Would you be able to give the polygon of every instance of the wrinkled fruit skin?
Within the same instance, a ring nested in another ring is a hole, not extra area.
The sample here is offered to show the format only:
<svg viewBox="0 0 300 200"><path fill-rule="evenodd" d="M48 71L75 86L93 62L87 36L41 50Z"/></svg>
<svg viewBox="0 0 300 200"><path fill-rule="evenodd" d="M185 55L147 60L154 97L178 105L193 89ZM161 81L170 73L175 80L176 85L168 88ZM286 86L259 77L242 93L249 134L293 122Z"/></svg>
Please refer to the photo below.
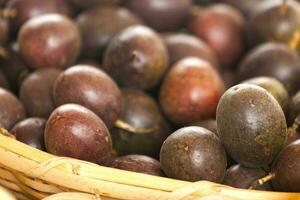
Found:
<svg viewBox="0 0 300 200"><path fill-rule="evenodd" d="M296 51L291 50L288 46L280 43L265 43L258 46L245 56L240 65L238 71L237 77L241 80L239 81L258 76L267 76L275 78L285 85L286 88L291 95L298 91L300 88L300 78L299 80L300 72L300 58Z"/></svg>
<svg viewBox="0 0 300 200"><path fill-rule="evenodd" d="M51 113L55 108L53 100L53 88L55 81L62 71L58 69L43 69L32 73L24 80L21 86L20 91L20 99L24 106L29 116L48 118Z"/></svg>
<svg viewBox="0 0 300 200"><path fill-rule="evenodd" d="M198 127L186 127L178 130L169 136L163 144L160 153L160 160L163 171L168 177L173 178L190 181L208 180L214 182L221 182L224 178L226 167L226 153L220 141L216 135L210 131L206 129Z"/></svg>
<svg viewBox="0 0 300 200"><path fill-rule="evenodd" d="M138 25L136 26L132 26L127 28L122 31L111 40L106 50L104 57L104 70L108 72L122 87L128 87L142 89L151 89L160 81L166 70L168 65L168 55L167 50L162 40L156 32L145 26Z"/></svg>
<svg viewBox="0 0 300 200"><path fill-rule="evenodd" d="M171 132L168 124L159 109L159 107L153 98L139 90L127 89L122 91L123 103L123 111L120 117L120 119L127 123L136 128L154 129L152 132L143 134L139 133L133 133L120 129L116 127L112 128L111 133L114 143L114 147L119 155L136 154L142 154L150 156L155 158L158 157L159 151L163 142Z"/></svg>
<svg viewBox="0 0 300 200"><path fill-rule="evenodd" d="M163 176L163 174L159 161L156 160L150 157L142 155L128 155L126 156L119 157L115 159L114 159L111 165L111 167L135 172L148 174L150 175Z"/></svg>
<svg viewBox="0 0 300 200"><path fill-rule="evenodd" d="M15 135L17 140L22 142L33 147L43 151L47 151L46 150L44 143L44 132L46 123L46 119L40 118L28 118L19 122L14 126L10 132Z"/></svg>
<svg viewBox="0 0 300 200"><path fill-rule="evenodd" d="M25 110L22 104L13 94L6 90L2 88L0 88L0 127L10 130L16 123L20 121L26 117Z"/></svg>
<svg viewBox="0 0 300 200"><path fill-rule="evenodd" d="M300 175L299 171L300 167L300 140L297 140L283 149L278 156L272 165L271 171L275 174L275 178L272 181L273 188L279 191L286 192L300 192Z"/></svg>
<svg viewBox="0 0 300 200"><path fill-rule="evenodd" d="M96 59L101 58L104 51L112 37L119 32L128 26L140 24L142 22L135 15L125 8L111 7L107 7L100 6L93 8L89 9L83 12L77 17L76 22L81 34L82 42L82 56L86 58L92 58Z"/></svg>
<svg viewBox="0 0 300 200"><path fill-rule="evenodd" d="M184 58L189 57L198 57L211 63L212 66L218 70L219 66L218 60L213 50L200 39L194 36L189 34L180 33L177 33L173 34L165 35L164 40L169 53L170 61L170 66L174 65L175 63Z"/></svg>
<svg viewBox="0 0 300 200"><path fill-rule="evenodd" d="M45 143L47 151L55 155L62 156L66 156L92 162L99 164L106 164L110 158L112 147L111 137L107 128L103 122L98 116L88 109L82 106L75 104L66 104L55 109L47 121L45 132Z"/></svg>
<svg viewBox="0 0 300 200"><path fill-rule="evenodd" d="M70 68L61 73L57 79L54 86L53 92L55 105L58 106L69 103L75 103L84 106L88 108L98 115L105 123L108 128L110 128L118 118L120 115L122 110L122 106L121 93L118 87L112 79L105 73L101 70L96 68L83 65L78 65Z"/></svg>
<svg viewBox="0 0 300 200"><path fill-rule="evenodd" d="M27 1L19 0L9 0L9 1L6 6L7 9L11 9L16 11L16 16L9 18L10 23L13 30L15 33L24 23L32 18L46 14L54 13L69 16L72 14L72 11L68 4L63 0L42 0L44 1L36 0L25 0Z"/></svg>
<svg viewBox="0 0 300 200"><path fill-rule="evenodd" d="M250 186L256 181L261 178L262 178L269 174L261 168L250 168L244 167L238 164L233 166L232 166L228 169L227 169L223 184L234 187L238 188L249 189ZM270 183L267 183L254 188L252 189L259 190L266 190L271 191L272 189Z"/></svg>
<svg viewBox="0 0 300 200"><path fill-rule="evenodd" d="M233 68L238 60L241 56L243 52L244 48L244 41L243 28L232 16L222 12L219 12L212 7L205 10L197 15L191 19L189 26L189 31L203 40L215 51L218 57L220 63L223 68Z"/></svg>
<svg viewBox="0 0 300 200"><path fill-rule="evenodd" d="M300 23L300 3L294 0L290 0L286 2L286 6L283 8L281 0L274 0L272 1L267 1L260 3L250 18L248 33L249 34L250 42L253 44L269 41L280 41L285 42L289 40L293 35L295 31L299 29Z"/></svg>
<svg viewBox="0 0 300 200"><path fill-rule="evenodd" d="M126 0L124 2L126 6L144 20L146 24L158 31L163 32L170 31L174 31L184 26L186 22L188 17L189 11L192 5L192 0Z"/></svg>
<svg viewBox="0 0 300 200"><path fill-rule="evenodd" d="M284 114L279 104L273 96L264 89L258 86L247 84L240 84L231 88L224 93L219 102L216 115L218 131L219 135L227 153L236 161L244 166L253 168L258 167L263 167L269 165L282 148L286 137L287 127Z"/></svg>
<svg viewBox="0 0 300 200"><path fill-rule="evenodd" d="M61 68L63 69L70 66L76 59L80 52L81 40L79 32L75 24L68 18L61 15L53 14L48 14L36 18L32 18L32 19L28 21L22 26L18 36L18 40L20 48L20 52L23 58L29 66L36 69L43 68L51 68L49 67Z"/></svg>
<svg viewBox="0 0 300 200"><path fill-rule="evenodd" d="M169 120L176 124L188 124L210 118L214 116L219 99L224 90L224 85L219 75L209 63L198 58L187 58L180 61L173 66L166 76L161 86L159 99L161 107Z"/></svg>

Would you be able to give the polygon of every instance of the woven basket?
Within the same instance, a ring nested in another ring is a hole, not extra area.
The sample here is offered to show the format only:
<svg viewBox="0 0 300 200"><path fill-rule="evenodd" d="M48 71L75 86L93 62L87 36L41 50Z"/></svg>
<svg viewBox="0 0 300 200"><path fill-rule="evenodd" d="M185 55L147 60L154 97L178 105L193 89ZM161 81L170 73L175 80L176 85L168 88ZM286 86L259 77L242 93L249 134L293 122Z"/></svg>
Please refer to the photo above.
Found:
<svg viewBox="0 0 300 200"><path fill-rule="evenodd" d="M201 181L193 183L148 175L104 167L91 163L79 160L63 157L59 157L43 152L17 141L13 138L11 138L9 133L0 128L0 185L8 189L19 199L40 199L53 200L102 199L106 200L110 199L129 200L179 200L183 199L224 200L293 200L300 199L300 194L294 193L289 193L267 192L237 189L230 187L205 181Z"/></svg>

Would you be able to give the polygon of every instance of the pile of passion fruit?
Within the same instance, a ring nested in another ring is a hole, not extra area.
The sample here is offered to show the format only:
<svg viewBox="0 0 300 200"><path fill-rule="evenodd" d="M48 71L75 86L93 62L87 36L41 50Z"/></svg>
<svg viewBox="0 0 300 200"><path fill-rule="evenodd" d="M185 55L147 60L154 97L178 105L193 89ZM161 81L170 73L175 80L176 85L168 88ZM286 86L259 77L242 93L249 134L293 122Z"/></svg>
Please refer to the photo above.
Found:
<svg viewBox="0 0 300 200"><path fill-rule="evenodd" d="M210 0L11 0L0 0L0 127L10 131L18 140L38 149L60 156L65 156L88 161L101 165L142 173L190 181L206 180L239 188L276 191L300 192L300 81L300 3L295 0Z"/></svg>

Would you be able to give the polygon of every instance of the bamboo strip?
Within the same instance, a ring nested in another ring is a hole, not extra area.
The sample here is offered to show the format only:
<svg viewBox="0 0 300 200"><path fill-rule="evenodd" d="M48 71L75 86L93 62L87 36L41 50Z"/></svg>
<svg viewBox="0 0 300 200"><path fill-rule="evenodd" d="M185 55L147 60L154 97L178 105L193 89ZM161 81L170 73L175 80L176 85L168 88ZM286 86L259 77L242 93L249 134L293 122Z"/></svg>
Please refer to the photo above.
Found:
<svg viewBox="0 0 300 200"><path fill-rule="evenodd" d="M19 192L22 192L22 189L16 184L6 180L0 179L0 185L1 185L6 188L12 190Z"/></svg>
<svg viewBox="0 0 300 200"><path fill-rule="evenodd" d="M5 200L16 200L16 198L7 190L2 187L0 187L0 199Z"/></svg>
<svg viewBox="0 0 300 200"><path fill-rule="evenodd" d="M147 175L130 172L98 166L87 162L71 159L59 158L44 152L39 151L19 142L7 137L0 135L0 164L4 165L10 170L15 170L29 177L34 175L48 183L68 188L71 190L121 199L131 200L174 199L174 197L178 199L198 199L209 194L217 194L245 200L263 199L274 200L300 200L300 194L296 193L287 193L269 192L255 191L236 189L218 184L211 183L206 181L201 181L196 183L192 183ZM184 194L180 196L177 195Z"/></svg>

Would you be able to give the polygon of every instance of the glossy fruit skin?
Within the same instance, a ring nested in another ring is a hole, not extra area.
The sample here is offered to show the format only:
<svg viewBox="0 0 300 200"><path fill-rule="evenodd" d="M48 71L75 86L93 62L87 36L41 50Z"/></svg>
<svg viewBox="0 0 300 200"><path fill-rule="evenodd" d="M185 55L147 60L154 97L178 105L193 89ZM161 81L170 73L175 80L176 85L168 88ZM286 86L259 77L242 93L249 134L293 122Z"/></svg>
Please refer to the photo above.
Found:
<svg viewBox="0 0 300 200"><path fill-rule="evenodd" d="M18 94L19 88L21 84L24 79L29 73L29 69L25 64L22 59L18 54L16 51L9 47L10 48L5 48L7 55L4 57L0 59L0 61L1 69L7 80L9 84L11 90L17 94Z"/></svg>
<svg viewBox="0 0 300 200"><path fill-rule="evenodd" d="M159 161L150 157L143 155L125 155L127 156L118 157L114 159L111 165L111 167L135 172L158 176L163 176L163 174Z"/></svg>
<svg viewBox="0 0 300 200"><path fill-rule="evenodd" d="M160 153L160 160L163 171L168 177L182 180L195 181L206 180L216 182L221 182L224 178L226 167L226 153L220 141L216 135L209 130L199 127L192 126L179 129L170 135L163 144Z"/></svg>
<svg viewBox="0 0 300 200"><path fill-rule="evenodd" d="M7 80L3 73L2 72L1 70L0 73L0 87L2 88L9 89L9 85Z"/></svg>
<svg viewBox="0 0 300 200"><path fill-rule="evenodd" d="M53 100L53 88L55 81L62 71L58 69L48 68L50 69L44 69L38 70L29 75L23 82L20 89L20 99L24 106L27 112L28 116L32 116L39 117L48 118L51 113L55 108Z"/></svg>
<svg viewBox="0 0 300 200"><path fill-rule="evenodd" d="M46 123L46 119L40 118L28 118L19 122L14 126L10 132L15 135L17 140L40 150L44 151L46 150L44 142L44 132Z"/></svg>
<svg viewBox="0 0 300 200"><path fill-rule="evenodd" d="M300 24L300 3L294 0L287 1L285 7L282 6L282 0L274 0L272 1L264 1L258 5L255 12L252 15L249 24L249 28L248 30L252 44L255 44L272 40L273 41L280 41L285 42L292 37L293 33L299 28Z"/></svg>
<svg viewBox="0 0 300 200"><path fill-rule="evenodd" d="M289 101L289 95L286 89L282 83L275 79L270 77L264 76L260 76L262 77L257 77L249 79L243 82L244 83L253 84L261 87L265 89L273 95L273 96L278 102L281 106L284 111L287 111L287 109Z"/></svg>
<svg viewBox="0 0 300 200"><path fill-rule="evenodd" d="M151 89L160 81L166 70L168 65L168 52L162 40L156 32L145 26L137 25L126 28L122 31L111 40L105 52L104 59L104 70L108 72L122 87L128 87L140 89Z"/></svg>
<svg viewBox="0 0 300 200"><path fill-rule="evenodd" d="M172 31L178 30L184 26L187 20L189 11L192 5L192 0L125 0L124 3L126 7L127 7L135 13L145 21L145 23L154 29L161 32Z"/></svg>
<svg viewBox="0 0 300 200"><path fill-rule="evenodd" d="M184 125L210 118L214 116L219 99L224 90L224 85L219 75L208 62L205 61L198 58L189 57L182 60L175 64L167 74L161 85L159 98L161 107L169 120L175 124Z"/></svg>
<svg viewBox="0 0 300 200"><path fill-rule="evenodd" d="M123 107L123 111L120 117L120 119L136 128L146 128L150 129L155 128L152 132L143 134L139 133L131 133L127 131L115 127L111 130L111 134L113 139L114 148L119 155L136 154L141 154L150 156L155 158L158 157L159 151L163 142L171 132L168 124L162 114L155 100L151 97L145 93L139 90L129 89L122 90Z"/></svg>
<svg viewBox="0 0 300 200"><path fill-rule="evenodd" d="M83 65L78 65L70 68L61 73L57 79L54 86L53 91L53 96L55 105L58 106L69 103L75 103L86 107L98 115L105 123L108 128L111 128L114 123L118 118L121 114L122 108L121 92L116 84L106 73L101 70L94 67L87 66Z"/></svg>
<svg viewBox="0 0 300 200"><path fill-rule="evenodd" d="M25 0L27 1L19 0L9 0L9 1L6 5L6 9L16 10L15 11L17 16L9 18L11 27L12 28L14 32L18 31L19 29L25 22L34 17L40 16L46 14L54 13L69 16L73 13L69 5L63 0L42 0L44 1L36 0Z"/></svg>
<svg viewBox="0 0 300 200"><path fill-rule="evenodd" d="M300 113L300 91L298 91L292 98L290 102L289 103L288 107L289 111L287 117L287 118L289 125L291 125L295 122L294 121L296 118Z"/></svg>
<svg viewBox="0 0 300 200"><path fill-rule="evenodd" d="M239 67L237 76L240 81L243 80L258 76L267 76L275 78L284 84L290 95L294 94L298 90L300 89L300 78L299 80L300 72L300 58L296 51L291 50L288 46L280 43L265 43L258 46L248 53L244 58L241 63Z"/></svg>
<svg viewBox="0 0 300 200"><path fill-rule="evenodd" d="M45 132L45 143L47 151L55 155L62 156L66 156L92 162L99 164L106 164L110 158L112 147L111 137L107 128L102 120L94 113L85 107L75 104L66 104L55 109L50 116L47 122Z"/></svg>
<svg viewBox="0 0 300 200"><path fill-rule="evenodd" d="M25 118L26 114L25 115L25 110L22 104L12 93L7 90L0 88L0 127L10 130L15 124Z"/></svg>
<svg viewBox="0 0 300 200"><path fill-rule="evenodd" d="M244 166L254 168L268 166L279 152L283 146L285 140L287 128L285 117L281 107L274 97L264 89L258 86L249 84L240 84L231 88L224 93L219 102L216 115L218 131L221 140L228 154L236 161Z"/></svg>
<svg viewBox="0 0 300 200"><path fill-rule="evenodd" d="M275 176L276 177L272 180L272 184L275 190L281 191L284 192L300 192L300 183L299 185L300 176L299 172L300 166L300 140L297 140L289 145L283 149L277 157L273 164L271 169Z"/></svg>
<svg viewBox="0 0 300 200"><path fill-rule="evenodd" d="M45 68L61 68L63 69L70 66L76 59L80 52L81 40L79 32L75 24L68 18L62 15L52 14L48 14L34 18L33 18L28 21L22 26L18 36L18 40L20 48L20 53L26 62L29 66L36 69Z"/></svg>
<svg viewBox="0 0 300 200"><path fill-rule="evenodd" d="M76 17L76 22L81 34L82 44L82 57L89 58L94 58L100 60L104 51L112 37L125 28L132 25L136 25L141 23L140 19L127 9L126 8L109 6L104 7L102 6L98 6L89 9L83 12Z"/></svg>
<svg viewBox="0 0 300 200"><path fill-rule="evenodd" d="M169 34L164 37L164 41L168 50L169 54L170 62L170 66L174 65L175 63L184 58L189 57L198 57L211 63L211 64L214 68L218 69L219 67L218 59L212 49L207 45L200 39L190 34L182 33L172 33L174 34Z"/></svg>
<svg viewBox="0 0 300 200"><path fill-rule="evenodd" d="M213 7L211 7L199 12L196 16L191 18L189 25L189 31L193 34L200 38L208 44L216 53L220 63L223 68L234 68L236 63L241 56L243 52L244 48L244 36L243 31L244 27L230 14L223 12L221 12ZM242 18L242 17L239 13L239 17Z"/></svg>
<svg viewBox="0 0 300 200"><path fill-rule="evenodd" d="M262 178L269 174L261 168L248 168L243 166L239 164L235 164L237 165L232 166L228 169L227 169L223 184L237 188L240 188L247 189L256 181L261 178ZM268 191L272 190L270 183L267 183L260 186L254 188L252 189L259 190L268 190Z"/></svg>

